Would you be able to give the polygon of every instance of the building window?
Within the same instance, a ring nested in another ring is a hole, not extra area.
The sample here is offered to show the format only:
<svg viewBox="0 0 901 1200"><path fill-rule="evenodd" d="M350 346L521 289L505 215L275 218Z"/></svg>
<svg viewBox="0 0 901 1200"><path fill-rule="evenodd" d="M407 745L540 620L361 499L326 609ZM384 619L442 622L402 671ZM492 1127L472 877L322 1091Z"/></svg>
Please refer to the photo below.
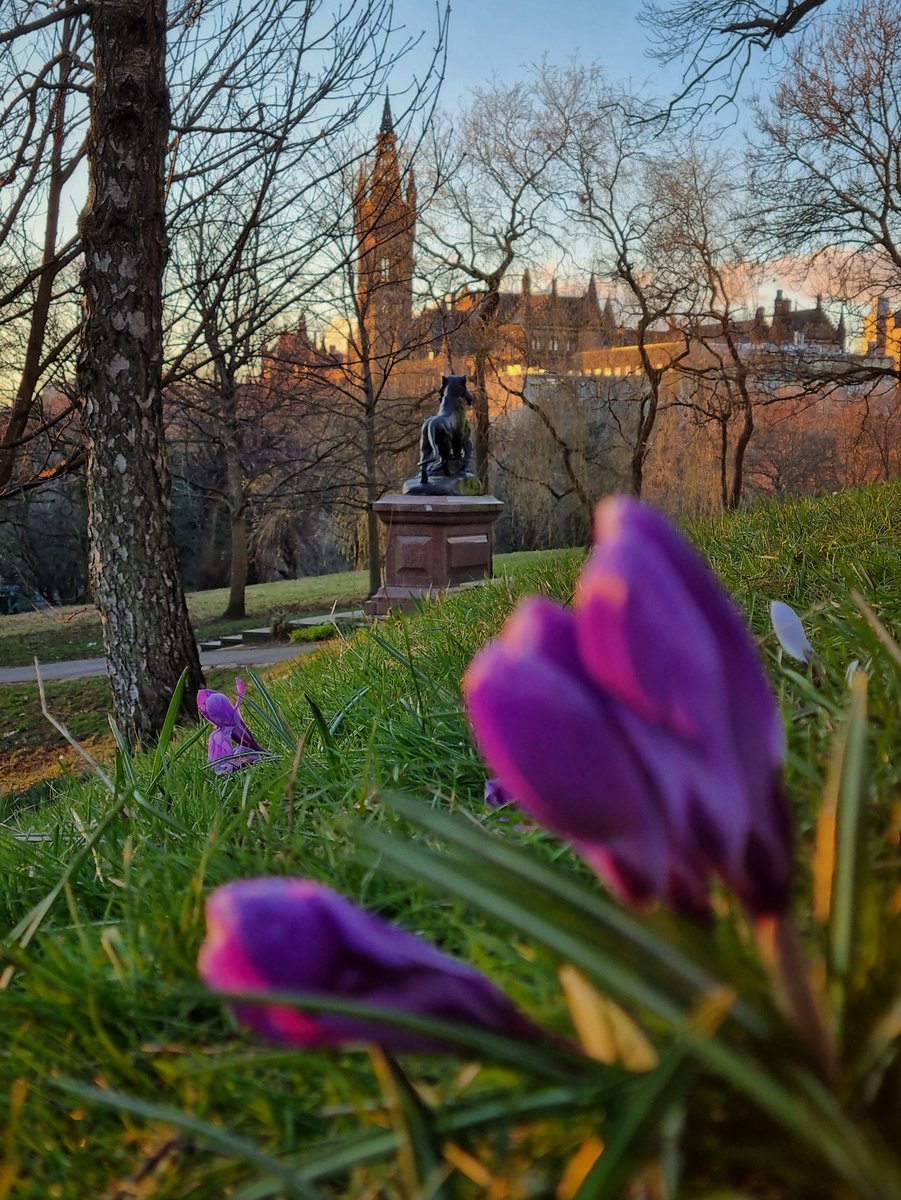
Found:
<svg viewBox="0 0 901 1200"><path fill-rule="evenodd" d="M533 351L540 351L541 347L540 339L536 337L532 337L531 342L531 347Z"/></svg>
<svg viewBox="0 0 901 1200"><path fill-rule="evenodd" d="M550 350L553 352L557 352L559 349L559 345L558 340L555 336L550 339Z"/></svg>
<svg viewBox="0 0 901 1200"><path fill-rule="evenodd" d="M388 278L390 271L390 261L387 256L383 256L380 261L380 272L383 278Z"/></svg>

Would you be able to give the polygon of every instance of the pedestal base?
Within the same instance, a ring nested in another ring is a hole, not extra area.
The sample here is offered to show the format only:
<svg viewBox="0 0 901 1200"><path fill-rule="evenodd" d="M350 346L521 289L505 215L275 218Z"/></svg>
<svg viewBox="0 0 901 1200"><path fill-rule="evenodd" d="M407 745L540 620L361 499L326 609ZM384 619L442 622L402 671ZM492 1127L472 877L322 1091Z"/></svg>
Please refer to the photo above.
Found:
<svg viewBox="0 0 901 1200"><path fill-rule="evenodd" d="M374 510L387 529L385 557L385 585L363 605L367 615L382 615L392 609L411 610L421 600L474 583L491 575L493 556L493 525L503 508L502 502L493 496L435 496L389 495L373 504Z"/></svg>

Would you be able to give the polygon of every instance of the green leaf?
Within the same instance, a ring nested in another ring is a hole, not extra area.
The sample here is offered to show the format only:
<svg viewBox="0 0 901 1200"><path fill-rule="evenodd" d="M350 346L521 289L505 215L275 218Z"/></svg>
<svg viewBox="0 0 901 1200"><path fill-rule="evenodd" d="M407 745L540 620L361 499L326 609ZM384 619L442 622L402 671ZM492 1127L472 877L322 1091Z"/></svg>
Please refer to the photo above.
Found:
<svg viewBox="0 0 901 1200"><path fill-rule="evenodd" d="M651 1072L642 1076L629 1103L607 1134L603 1151L574 1196L573 1200L617 1200L648 1151L649 1143L671 1106L695 1084L697 1073L686 1062L690 1051L684 1043L677 1043L662 1059L660 1065Z"/></svg>
<svg viewBox="0 0 901 1200"><path fill-rule="evenodd" d="M127 792L120 796L98 823L89 837L84 840L83 844L73 855L56 884L20 921L6 936L3 943L11 945L17 943L23 948L27 946L39 929L41 924L68 883L85 860L93 851L108 828L120 815L131 794Z"/></svg>
<svg viewBox="0 0 901 1200"><path fill-rule="evenodd" d="M323 747L334 770L338 765L336 747L334 737L322 711L312 697L305 691L304 696L312 712L315 725L320 735Z"/></svg>
<svg viewBox="0 0 901 1200"><path fill-rule="evenodd" d="M280 741L286 749L293 752L299 740L296 733L287 723L264 682L257 672L248 669L247 674L252 683L259 698L260 703L252 696L246 696L244 703L263 720L273 737Z"/></svg>
<svg viewBox="0 0 901 1200"><path fill-rule="evenodd" d="M564 902L495 865L490 875L478 861L467 862L370 831L365 839L409 873L416 875L437 888L460 897L527 934L576 967L621 1003L641 1006L667 1022L674 1037L684 1037L700 1062L733 1085L809 1148L864 1200L901 1199L901 1177L885 1152L843 1110L815 1076L789 1058L773 1060L764 1041L756 1053L753 1046L736 1050L725 1041L728 1023L713 1037L693 1028L692 1011L683 999L684 981L674 977L668 988L659 978L652 978L633 953L601 945L601 932ZM402 810L416 820L416 807L405 803ZM721 987L709 990L706 999L712 999ZM427 825L437 816L430 811ZM706 998L699 993L696 1003Z"/></svg>
<svg viewBox="0 0 901 1200"><path fill-rule="evenodd" d="M188 675L188 671L186 667L179 677L171 698L154 755L151 773L154 780L158 777L167 751L171 741L180 709Z"/></svg>
<svg viewBox="0 0 901 1200"><path fill-rule="evenodd" d="M83 1084L73 1079L63 1077L49 1080L52 1086L87 1103L95 1103L135 1116L172 1125L190 1134L195 1139L219 1152L252 1164L275 1178L284 1194L302 1200L322 1200L322 1194L309 1183L302 1179L296 1171L260 1149L256 1144L221 1127L207 1122L193 1114L131 1097L103 1088Z"/></svg>
<svg viewBox="0 0 901 1200"><path fill-rule="evenodd" d="M857 670L852 681L850 703L845 729L839 745L839 789L834 870L829 927L830 963L833 973L841 979L845 979L850 971L857 920L857 903L859 898L863 827L862 816L867 784L866 759L867 724L867 675Z"/></svg>
<svg viewBox="0 0 901 1200"><path fill-rule="evenodd" d="M265 1004L298 1009L302 1011L345 1015L423 1034L456 1049L470 1052L507 1065L517 1070L555 1081L619 1084L627 1077L622 1070L593 1062L567 1046L562 1040L532 1041L504 1036L473 1025L466 1025L437 1020L407 1011L363 1004L335 996L288 992L257 991L229 992L216 991L215 995L226 1004ZM198 989L197 995L208 999L210 994L206 989ZM181 994L193 994L183 988Z"/></svg>
<svg viewBox="0 0 901 1200"><path fill-rule="evenodd" d="M658 984L680 1001L680 1008L694 1004L699 996L720 988L724 982L652 928L648 921L636 916L594 888L590 888L537 858L534 853L490 833L471 820L464 820L407 797L394 794L382 796L383 804L460 849L464 859L454 858L451 871L463 870L472 877L473 869L464 865L469 857L479 864L471 885L480 890L480 906L492 911L491 900L504 880L512 897L524 897L527 915L539 920L553 911L559 921L588 938L593 951L604 956L615 971L625 961L642 985ZM364 839L392 860L431 879L436 861L446 864L448 859L399 839L370 830L364 833ZM761 1015L739 1000L731 1014L760 1037L769 1031ZM632 994L620 998L631 1004L637 997Z"/></svg>
<svg viewBox="0 0 901 1200"><path fill-rule="evenodd" d="M597 1089L575 1090L555 1087L537 1090L529 1089L519 1096L506 1091L498 1097L445 1106L434 1114L436 1130L445 1137L455 1136L470 1130L480 1131L499 1125L506 1127L519 1120L597 1111L607 1098L606 1093ZM335 1140L290 1161L303 1179L311 1181L330 1179L345 1174L357 1166L385 1159L397 1151L398 1137L394 1130L373 1130L367 1127L350 1136ZM281 1185L277 1179L270 1177L257 1180L236 1192L232 1200L267 1200L278 1193ZM628 1096L628 1089L620 1093Z"/></svg>
<svg viewBox="0 0 901 1200"><path fill-rule="evenodd" d="M394 1057L374 1047L370 1053L386 1104L398 1137L399 1156L406 1175L409 1195L434 1200L451 1200L456 1189L448 1177L451 1171L443 1155L432 1112L423 1101Z"/></svg>
<svg viewBox="0 0 901 1200"><path fill-rule="evenodd" d="M330 734L333 735L337 733L350 711L358 701L364 698L370 692L370 686L367 684L358 689L342 706L333 717L328 726Z"/></svg>
<svg viewBox="0 0 901 1200"><path fill-rule="evenodd" d="M386 639L374 631L370 631L369 636L384 652L408 669L413 679L432 689L434 685L428 674L414 663L411 656L402 653Z"/></svg>
<svg viewBox="0 0 901 1200"><path fill-rule="evenodd" d="M132 789L137 789L138 781L130 748L126 740L114 718L111 714L108 718L108 722L117 746L117 771L120 767Z"/></svg>

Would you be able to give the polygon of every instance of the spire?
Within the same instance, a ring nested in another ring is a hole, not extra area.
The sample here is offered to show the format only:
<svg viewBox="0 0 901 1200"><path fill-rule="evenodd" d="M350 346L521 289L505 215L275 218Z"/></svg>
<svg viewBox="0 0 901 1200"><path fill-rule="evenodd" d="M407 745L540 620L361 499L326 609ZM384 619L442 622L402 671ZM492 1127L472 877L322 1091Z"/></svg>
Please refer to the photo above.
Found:
<svg viewBox="0 0 901 1200"><path fill-rule="evenodd" d="M394 135L394 127L388 92L386 88L384 107L381 124L379 131L381 135Z"/></svg>
<svg viewBox="0 0 901 1200"><path fill-rule="evenodd" d="M601 319L604 330L609 334L615 333L617 326L616 319L612 303L608 295L604 306Z"/></svg>
<svg viewBox="0 0 901 1200"><path fill-rule="evenodd" d="M588 325L595 325L599 321L600 315L599 299L594 272L590 274L589 281L583 303L583 318Z"/></svg>
<svg viewBox="0 0 901 1200"><path fill-rule="evenodd" d="M531 291L531 276L529 268L527 266L522 275L521 291L523 296L529 296Z"/></svg>

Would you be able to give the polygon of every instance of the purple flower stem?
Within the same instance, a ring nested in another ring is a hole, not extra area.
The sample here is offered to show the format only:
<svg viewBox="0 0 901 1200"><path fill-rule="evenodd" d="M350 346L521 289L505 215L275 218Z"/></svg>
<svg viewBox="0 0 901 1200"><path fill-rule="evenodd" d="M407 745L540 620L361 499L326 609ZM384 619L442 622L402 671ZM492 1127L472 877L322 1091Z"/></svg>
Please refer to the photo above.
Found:
<svg viewBox="0 0 901 1200"><path fill-rule="evenodd" d="M763 956L770 968L784 1009L809 1048L825 1081L832 1086L836 1083L839 1073L836 1048L824 1014L824 998L813 989L810 976L810 966L794 921L789 913L778 916L760 918L757 923L758 938Z"/></svg>

